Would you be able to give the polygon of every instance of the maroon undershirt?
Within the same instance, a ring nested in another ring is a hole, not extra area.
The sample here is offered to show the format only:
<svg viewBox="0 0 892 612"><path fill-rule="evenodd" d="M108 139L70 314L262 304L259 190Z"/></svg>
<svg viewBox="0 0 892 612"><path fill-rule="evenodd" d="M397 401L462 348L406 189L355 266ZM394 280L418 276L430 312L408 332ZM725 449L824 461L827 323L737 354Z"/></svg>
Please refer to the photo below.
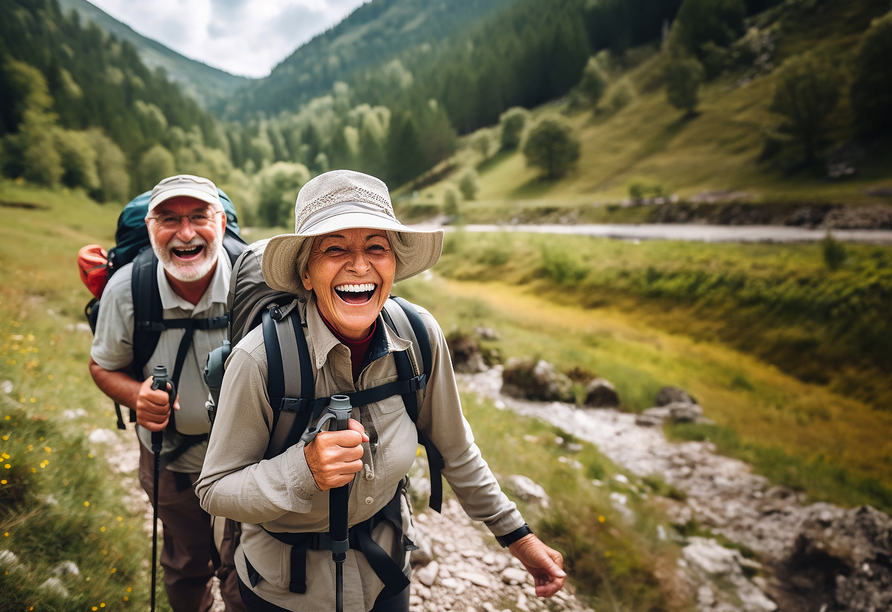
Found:
<svg viewBox="0 0 892 612"><path fill-rule="evenodd" d="M377 325L377 319L373 324L368 335L363 339L356 341L348 339L338 332L333 326L320 312L320 315L323 321L329 329L335 336L339 340L350 349L351 357L353 379L356 381L362 369L367 351L369 347Z"/></svg>

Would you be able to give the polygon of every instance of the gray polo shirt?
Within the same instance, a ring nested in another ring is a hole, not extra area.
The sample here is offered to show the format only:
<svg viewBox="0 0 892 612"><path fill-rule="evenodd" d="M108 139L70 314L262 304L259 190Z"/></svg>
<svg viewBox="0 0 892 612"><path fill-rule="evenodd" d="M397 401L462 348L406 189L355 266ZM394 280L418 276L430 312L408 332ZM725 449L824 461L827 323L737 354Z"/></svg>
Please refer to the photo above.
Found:
<svg viewBox="0 0 892 612"><path fill-rule="evenodd" d="M91 357L103 369L111 371L128 369L133 360L134 313L131 289L132 264L127 264L114 274L103 292L96 330L91 349ZM206 331L196 330L180 376L178 392L180 408L175 415L176 429L183 434L206 434L210 429L205 404L209 394L203 376L208 353L221 345L226 336L226 328ZM173 292L161 264L156 268L164 319L185 318L203 318L224 315L231 271L228 258L221 252L211 283L199 302L194 306ZM162 333L156 349L143 370L143 375L149 378L155 365L164 365L172 375L178 348L185 330L173 329ZM206 450L206 442L194 446L167 467L172 471L194 473L201 470ZM180 436L167 434L164 439L163 454L178 446ZM151 448L151 432L136 425L138 437L146 448Z"/></svg>

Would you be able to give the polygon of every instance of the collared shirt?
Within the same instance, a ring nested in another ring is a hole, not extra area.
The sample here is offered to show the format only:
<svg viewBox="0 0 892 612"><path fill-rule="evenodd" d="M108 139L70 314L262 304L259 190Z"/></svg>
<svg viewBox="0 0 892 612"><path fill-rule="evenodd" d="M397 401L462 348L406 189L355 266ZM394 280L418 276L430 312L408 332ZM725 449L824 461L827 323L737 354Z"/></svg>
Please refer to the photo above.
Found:
<svg viewBox="0 0 892 612"><path fill-rule="evenodd" d="M307 593L290 594L290 548L264 532L328 532L328 494L319 491L305 457L302 442L265 461L274 416L267 393L267 360L261 329L255 328L236 346L228 362L205 465L195 487L203 508L211 514L244 522L235 564L243 583L249 584L245 556L262 578L253 589L264 600L287 609L327 612L334 608L334 570L330 551L307 551ZM496 479L482 457L462 412L452 367L442 330L426 309L418 308L431 339L432 369L419 413L418 427L430 438L444 456L446 466L442 473L470 518L482 521L497 535L505 535L525 522L514 504L502 493ZM364 444L363 468L354 479L350 491L348 518L350 526L370 518L389 502L414 462L418 445L416 429L399 394L368 406L354 407L352 417L362 423L371 441ZM398 379L392 352L411 350L411 343L394 334L379 317L366 363L354 385L349 349L325 326L313 300L299 305L315 373L316 398L371 388ZM364 612L372 607L383 586L363 555L350 549L344 567L344 609L348 612ZM396 559L401 555L401 544L388 520L381 522L372 533L375 540ZM410 504L402 499L403 533L411 540L414 536ZM404 566L408 572L408 554Z"/></svg>
<svg viewBox="0 0 892 612"><path fill-rule="evenodd" d="M134 315L131 279L133 264L127 264L114 274L103 292L96 330L91 349L91 357L102 368L109 371L126 370L134 360L133 341ZM206 434L210 429L205 403L209 395L203 374L209 352L222 344L228 330L222 329L195 332L181 372L178 390L180 409L175 416L177 430L183 434ZM214 317L225 315L231 267L225 254L222 250L209 288L194 306L174 292L161 265L157 265L157 280L165 319ZM164 365L172 374L180 341L185 333L183 329L173 329L161 333L157 347L142 372L145 377L151 376L155 365ZM171 470L190 473L200 472L206 450L206 442L194 446L167 467ZM167 434L164 439L162 455L179 445L180 436ZM151 449L151 432L137 425L137 433L142 445Z"/></svg>

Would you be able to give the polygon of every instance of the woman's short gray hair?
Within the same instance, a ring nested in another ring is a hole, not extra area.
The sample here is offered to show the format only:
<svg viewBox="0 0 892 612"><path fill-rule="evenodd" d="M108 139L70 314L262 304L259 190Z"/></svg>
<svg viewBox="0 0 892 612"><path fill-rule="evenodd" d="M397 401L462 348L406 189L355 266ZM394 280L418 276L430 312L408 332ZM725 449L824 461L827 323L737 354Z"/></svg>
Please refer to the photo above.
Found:
<svg viewBox="0 0 892 612"><path fill-rule="evenodd" d="M308 266L311 253L316 240L321 239L323 236L318 236L310 240L305 240L299 251L295 261L295 269L298 280L302 283L303 276ZM386 234L398 266L403 260L408 250L403 235L399 232L387 230ZM308 299L311 291L304 289L301 284L301 288L298 293L300 298Z"/></svg>

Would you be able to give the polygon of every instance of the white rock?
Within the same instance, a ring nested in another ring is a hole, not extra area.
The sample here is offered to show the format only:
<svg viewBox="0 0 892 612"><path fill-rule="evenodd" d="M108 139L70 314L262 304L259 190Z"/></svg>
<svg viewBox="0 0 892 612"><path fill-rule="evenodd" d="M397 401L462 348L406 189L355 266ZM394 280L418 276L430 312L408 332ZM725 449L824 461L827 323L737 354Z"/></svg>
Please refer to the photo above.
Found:
<svg viewBox="0 0 892 612"><path fill-rule="evenodd" d="M52 595L62 598L68 598L69 594L67 590L59 578L51 577L41 584L39 588L42 590L46 591Z"/></svg>
<svg viewBox="0 0 892 612"><path fill-rule="evenodd" d="M109 429L97 429L92 431L88 438L91 443L103 443L101 444L113 443L117 441L117 435Z"/></svg>
<svg viewBox="0 0 892 612"><path fill-rule="evenodd" d="M60 575L72 575L76 576L80 574L78 566L74 562L70 561L63 561L56 566L51 570L53 574Z"/></svg>
<svg viewBox="0 0 892 612"><path fill-rule="evenodd" d="M500 576L502 581L506 584L513 585L522 584L526 582L529 575L529 572L512 567L508 567L502 571Z"/></svg>
<svg viewBox="0 0 892 612"><path fill-rule="evenodd" d="M10 566L14 566L18 564L18 559L16 555L12 552L8 550L0 550L0 567Z"/></svg>
<svg viewBox="0 0 892 612"><path fill-rule="evenodd" d="M415 572L418 579L423 585L430 587L436 581L439 568L439 563L436 561L431 561L427 566L420 568Z"/></svg>
<svg viewBox="0 0 892 612"><path fill-rule="evenodd" d="M467 571L457 573L457 577L472 583L477 586L488 588L491 588L492 584L488 576L480 573Z"/></svg>
<svg viewBox="0 0 892 612"><path fill-rule="evenodd" d="M9 394L13 391L14 387L13 383L9 380L4 380L0 385L0 390L2 390L5 394Z"/></svg>

